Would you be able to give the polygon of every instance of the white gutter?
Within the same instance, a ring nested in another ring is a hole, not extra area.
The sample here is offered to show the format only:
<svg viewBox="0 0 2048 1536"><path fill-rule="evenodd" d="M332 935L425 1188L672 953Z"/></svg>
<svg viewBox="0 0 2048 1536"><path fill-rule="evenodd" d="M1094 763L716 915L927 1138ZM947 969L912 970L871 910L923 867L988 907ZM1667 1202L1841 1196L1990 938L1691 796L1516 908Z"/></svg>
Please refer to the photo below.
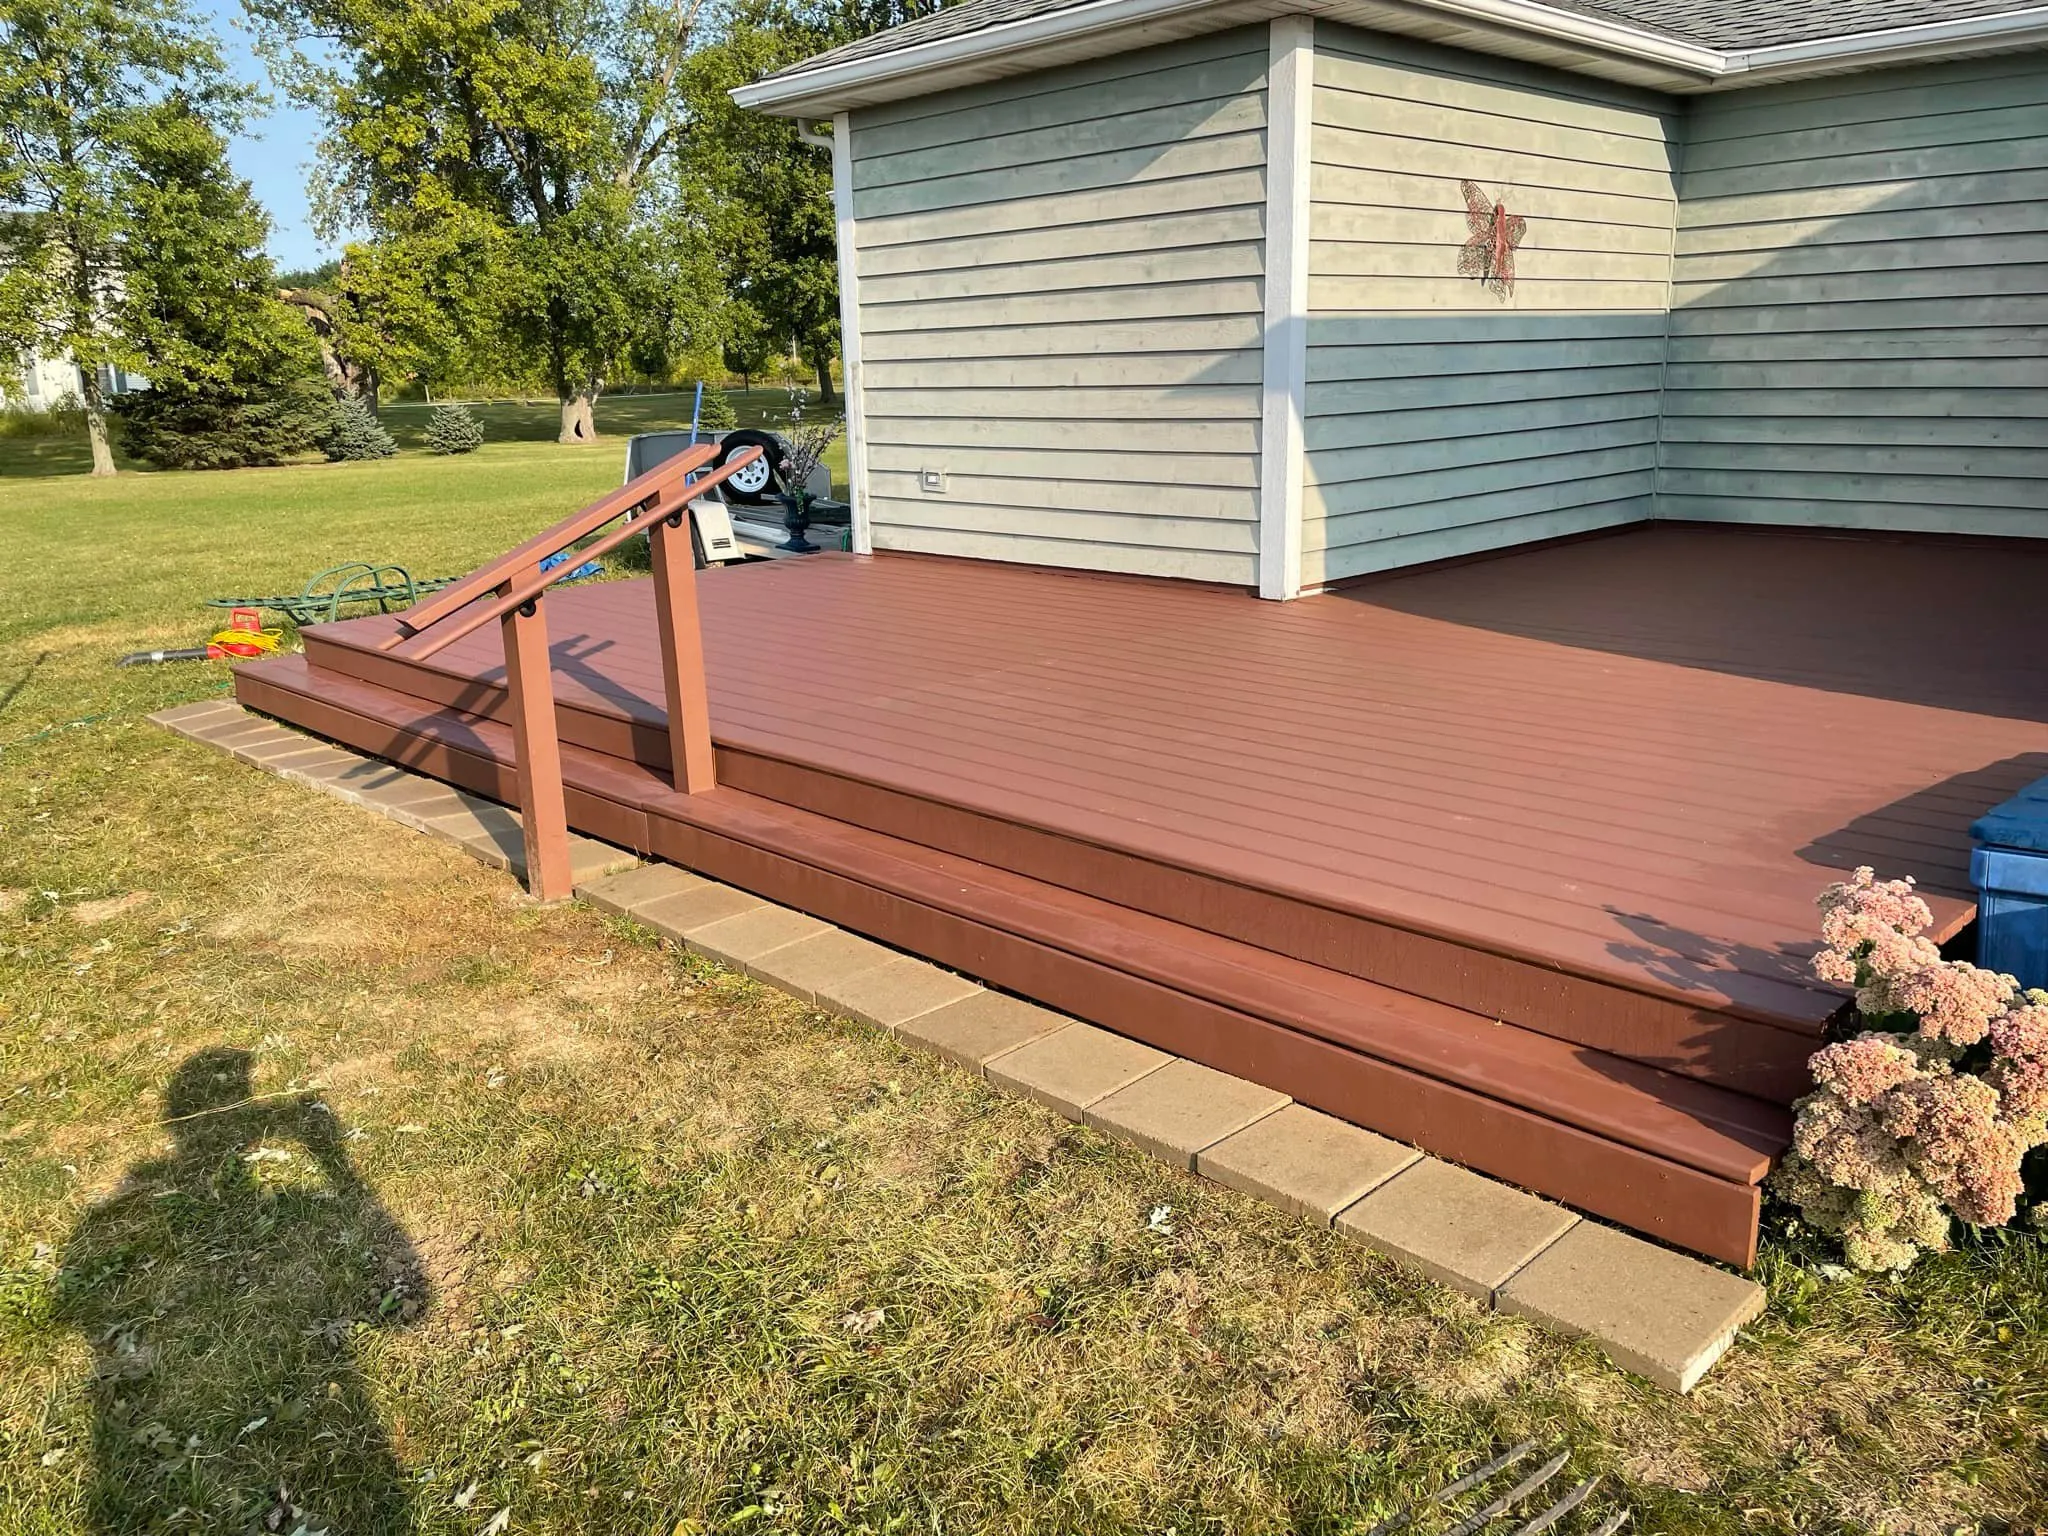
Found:
<svg viewBox="0 0 2048 1536"><path fill-rule="evenodd" d="M782 78L772 78L734 89L730 94L739 106L770 111L856 89L873 83L963 63L1106 29L1214 7L1218 0L1091 0L1055 12L868 56Z"/></svg>
<svg viewBox="0 0 2048 1536"><path fill-rule="evenodd" d="M1523 0L1409 0L1419 9L1446 13L1585 46L1612 55L1659 64L1710 78L1720 73L1726 58L1719 51L1582 13L1568 12Z"/></svg>
<svg viewBox="0 0 2048 1536"><path fill-rule="evenodd" d="M1722 76L1767 74L1817 65L1872 67L1963 47L2016 47L2048 43L2048 6L2036 6L2024 10L1740 51L1725 56Z"/></svg>
<svg viewBox="0 0 2048 1536"><path fill-rule="evenodd" d="M2048 6L1798 43L1729 52L1687 43L1620 23L1521 0L1408 0L1417 8L1456 16L1690 74L1704 83L1762 83L1763 78L1800 70L1872 68L1946 52L2048 44ZM731 94L741 107L793 114L882 83L1102 31L1222 6L1231 0L1086 0L1063 10L736 88ZM1339 8L1301 2L1304 13Z"/></svg>

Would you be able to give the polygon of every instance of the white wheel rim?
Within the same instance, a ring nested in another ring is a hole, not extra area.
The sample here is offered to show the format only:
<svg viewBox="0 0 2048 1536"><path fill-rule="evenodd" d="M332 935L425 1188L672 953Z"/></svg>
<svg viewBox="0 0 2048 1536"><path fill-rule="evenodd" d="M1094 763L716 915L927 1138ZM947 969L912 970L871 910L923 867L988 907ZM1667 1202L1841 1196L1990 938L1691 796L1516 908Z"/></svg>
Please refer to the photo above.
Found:
<svg viewBox="0 0 2048 1536"><path fill-rule="evenodd" d="M728 479L735 488L749 494L759 493L768 485L770 477L770 467L765 456L737 469Z"/></svg>

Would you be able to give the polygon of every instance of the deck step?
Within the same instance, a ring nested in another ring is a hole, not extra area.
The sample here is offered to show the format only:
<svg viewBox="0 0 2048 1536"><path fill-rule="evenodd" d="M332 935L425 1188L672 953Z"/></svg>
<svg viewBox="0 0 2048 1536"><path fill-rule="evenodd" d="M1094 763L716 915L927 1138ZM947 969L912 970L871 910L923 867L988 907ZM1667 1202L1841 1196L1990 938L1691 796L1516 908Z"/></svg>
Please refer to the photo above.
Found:
<svg viewBox="0 0 2048 1536"><path fill-rule="evenodd" d="M717 753L721 785L1108 901L1314 965L1748 1095L1787 1105L1811 1086L1806 1066L1834 1000L1817 991L1735 973L1716 976L1715 985L1736 987L1743 996L1708 996L1704 981L1680 975L1661 991L1568 970L1552 960L1343 909L1284 888L1284 870L1269 884L1252 884L1174 861L910 793L865 778L720 740ZM507 718L503 688L376 651L360 626L309 630L308 658L325 673L350 676L418 700L501 720ZM658 715L634 700L618 699L617 713L564 702L557 710L564 741L607 757L665 771L669 744ZM1161 826L1161 847L1171 847L1172 828Z"/></svg>
<svg viewBox="0 0 2048 1536"><path fill-rule="evenodd" d="M583 831L688 865L1173 1052L1269 1085L1303 1102L1695 1250L1744 1265L1754 1257L1758 1182L1788 1138L1788 1118L1778 1106L1035 878L736 789L680 797L651 769L571 745L563 750L572 819ZM287 658L240 669L238 689L247 705L497 798L513 798L510 730L486 719Z"/></svg>

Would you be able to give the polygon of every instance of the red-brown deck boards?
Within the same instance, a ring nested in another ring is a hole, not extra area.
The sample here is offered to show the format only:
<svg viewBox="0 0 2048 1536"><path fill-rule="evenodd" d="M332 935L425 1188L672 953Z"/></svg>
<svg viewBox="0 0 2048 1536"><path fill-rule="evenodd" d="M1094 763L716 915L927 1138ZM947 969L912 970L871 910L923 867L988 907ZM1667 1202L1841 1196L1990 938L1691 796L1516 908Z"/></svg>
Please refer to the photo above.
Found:
<svg viewBox="0 0 2048 1536"><path fill-rule="evenodd" d="M1807 1038L1837 1000L1807 978L1815 890L1837 870L1865 860L1920 877L1951 929L1968 916L1965 827L1986 806L2048 768L2048 725L2027 708L2029 615L2009 607L1976 628L1924 611L1911 629L1940 637L1939 657L2006 715L1935 708L1919 661L1902 701L1878 696L1875 636L1852 595L1868 585L1914 613L1901 571L1931 560L1934 595L1952 606L1974 577L1994 589L2040 549L1986 550L1694 529L1654 529L1404 578L1286 606L1209 589L935 560L834 558L716 572L703 582L715 736L726 751L1000 823L1386 925L1405 987L1421 990L1449 944L1523 963L1448 999L1556 1030L1588 1018L1581 981L1633 990L1645 1003L1583 1039L1619 1051L1651 1002L1667 1005L1644 1057L1684 1067L1684 1042L1711 1056L1710 1020L1728 1015L1772 1021ZM642 584L607 584L549 597L567 738L656 765L665 761L649 595ZM501 671L492 636L472 636L423 669L368 652L387 620L315 630L309 647L320 663L468 708L492 708ZM1548 620L1606 636L1601 647L1536 638L1548 592L1562 605ZM1600 628L1572 616L1615 585L1635 595ZM1729 637L1726 669L1697 665L1713 632ZM1468 602L1467 586L1518 594L1518 604ZM1762 596L1741 586L1751 566L1767 569ZM1250 915L1220 911L1223 932Z"/></svg>
<svg viewBox="0 0 2048 1536"><path fill-rule="evenodd" d="M2048 582L2048 544L2011 540L1996 546L1662 526L1389 578L1285 606L1211 588L923 558L830 556L704 573L701 587L720 792L684 800L670 794L651 593L636 581L563 589L547 598L575 825L638 849L660 853L1671 1240L1741 1262L1754 1239L1755 1175L1784 1140L1784 1111L1835 994L1810 980L1815 891L1857 862L1920 878L1947 933L1968 919L1968 822L2048 767L2048 633L2022 595ZM508 799L501 656L486 630L421 665L374 649L389 619L311 629L306 658L242 669L248 703Z"/></svg>
<svg viewBox="0 0 2048 1536"><path fill-rule="evenodd" d="M1685 1246L1743 1265L1753 1259L1758 1181L1788 1135L1782 1109L1133 911L729 789L678 797L651 771L573 747L563 754L573 819L631 845L690 865L1212 1065L1266 1082L1302 1100ZM509 729L285 659L242 671L245 702L361 748L503 799L515 794Z"/></svg>

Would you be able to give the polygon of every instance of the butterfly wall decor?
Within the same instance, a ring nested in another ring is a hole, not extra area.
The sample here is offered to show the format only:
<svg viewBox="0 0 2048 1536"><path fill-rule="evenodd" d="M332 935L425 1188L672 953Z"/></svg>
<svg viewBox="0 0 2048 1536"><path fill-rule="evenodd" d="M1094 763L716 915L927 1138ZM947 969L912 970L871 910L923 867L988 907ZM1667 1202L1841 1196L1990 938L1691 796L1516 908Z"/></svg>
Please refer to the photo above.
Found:
<svg viewBox="0 0 2048 1536"><path fill-rule="evenodd" d="M1503 301L1512 294L1515 280L1515 250L1527 233L1527 221L1521 216L1509 214L1503 201L1491 198L1475 183L1467 179L1460 184L1467 207L1469 235L1461 251L1458 263L1459 274L1478 279Z"/></svg>

